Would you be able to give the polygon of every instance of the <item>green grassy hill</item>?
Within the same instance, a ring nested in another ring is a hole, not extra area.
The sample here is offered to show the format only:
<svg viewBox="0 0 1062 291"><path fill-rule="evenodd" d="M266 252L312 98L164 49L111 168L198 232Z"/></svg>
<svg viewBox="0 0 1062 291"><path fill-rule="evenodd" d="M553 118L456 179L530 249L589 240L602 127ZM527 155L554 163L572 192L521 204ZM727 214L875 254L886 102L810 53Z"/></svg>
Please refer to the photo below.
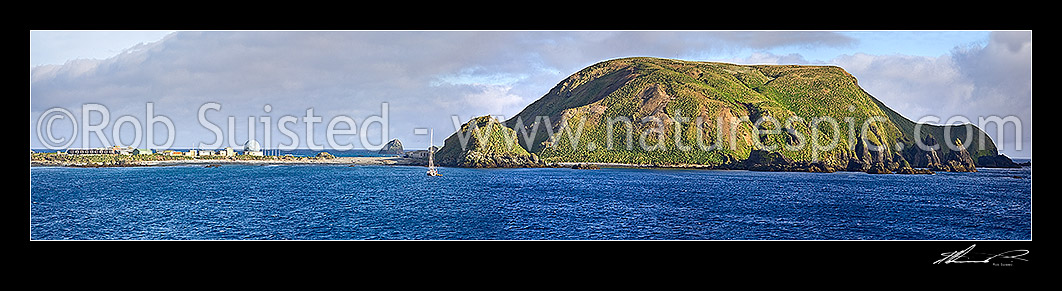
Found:
<svg viewBox="0 0 1062 291"><path fill-rule="evenodd" d="M763 65L748 66L720 63L638 57L604 61L583 69L562 81L544 96L504 123L515 131L520 146L548 162L597 162L670 165L692 164L703 165L723 165L747 159L753 149L777 152L795 161L817 161L842 169L851 159L896 161L905 155L917 155L915 123L892 110L859 87L855 78L839 67L829 66ZM974 148L987 136L971 124L971 137L967 140L964 126L951 127L950 144L957 138L970 147L969 152L974 160L981 156L997 154L994 144L989 138L982 149ZM942 143L946 127L923 125L919 132L921 139L931 136ZM951 149L944 143L937 154L943 158ZM881 152L867 154L867 147L880 147Z"/></svg>
<svg viewBox="0 0 1062 291"><path fill-rule="evenodd" d="M439 165L447 166L487 168L500 167L526 167L541 166L537 157L518 145L515 132L511 129L504 126L496 119L490 116L475 117L463 125L458 132L451 135L444 141L444 145L435 154L435 159Z"/></svg>

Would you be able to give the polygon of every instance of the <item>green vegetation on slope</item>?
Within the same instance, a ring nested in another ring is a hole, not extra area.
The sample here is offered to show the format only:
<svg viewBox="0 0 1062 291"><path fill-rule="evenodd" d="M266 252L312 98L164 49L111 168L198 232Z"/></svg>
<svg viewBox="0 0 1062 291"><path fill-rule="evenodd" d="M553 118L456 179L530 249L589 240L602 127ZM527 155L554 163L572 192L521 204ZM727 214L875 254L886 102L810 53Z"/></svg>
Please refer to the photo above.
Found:
<svg viewBox="0 0 1062 291"><path fill-rule="evenodd" d="M435 153L435 159L440 165L449 166L472 167L515 167L538 166L539 162L536 155L531 154L516 143L517 136L513 130L504 126L494 118L490 116L481 116L473 119L463 125L460 130L447 138L444 142L444 146Z"/></svg>
<svg viewBox="0 0 1062 291"><path fill-rule="evenodd" d="M760 65L754 66L648 58L624 58L599 63L583 69L561 82L548 93L504 123L515 130L522 147L550 162L600 162L646 164L686 164L719 165L747 159L752 150L776 151L795 161L821 161L831 166L842 167L852 158L868 159L856 151L857 140L862 139L889 157L915 145L914 123L889 109L859 87L855 78L840 68L831 66ZM983 134L973 126L972 140L967 141L962 127L951 128L965 145L976 145ZM920 136L942 137L944 128L939 126L920 126ZM974 157L995 154L994 144L988 141L985 149L970 152Z"/></svg>

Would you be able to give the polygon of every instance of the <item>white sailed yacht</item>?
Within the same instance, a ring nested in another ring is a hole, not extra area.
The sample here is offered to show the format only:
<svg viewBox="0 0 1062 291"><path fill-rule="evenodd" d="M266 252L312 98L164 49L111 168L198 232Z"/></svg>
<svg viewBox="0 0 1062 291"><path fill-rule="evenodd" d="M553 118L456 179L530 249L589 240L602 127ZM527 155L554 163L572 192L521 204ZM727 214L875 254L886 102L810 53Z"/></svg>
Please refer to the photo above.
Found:
<svg viewBox="0 0 1062 291"><path fill-rule="evenodd" d="M433 129L431 130L430 139L430 145L428 149L429 151L429 162L427 174L429 176L442 176L434 166L433 161L434 152L433 137Z"/></svg>

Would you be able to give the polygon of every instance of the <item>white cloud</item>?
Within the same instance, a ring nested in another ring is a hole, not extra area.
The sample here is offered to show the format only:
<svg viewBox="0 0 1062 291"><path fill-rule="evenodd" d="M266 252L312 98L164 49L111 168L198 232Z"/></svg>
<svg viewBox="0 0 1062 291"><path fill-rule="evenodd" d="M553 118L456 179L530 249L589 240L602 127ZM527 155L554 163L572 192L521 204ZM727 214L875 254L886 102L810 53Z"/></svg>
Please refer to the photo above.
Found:
<svg viewBox="0 0 1062 291"><path fill-rule="evenodd" d="M484 109L484 113L478 115L503 115L508 112L514 112L512 115L516 115L513 109L519 110L531 102L526 100L520 96L511 94L512 86L502 85L473 85L481 91L464 95L462 99L464 104L474 104L478 107Z"/></svg>
<svg viewBox="0 0 1062 291"><path fill-rule="evenodd" d="M899 55L874 55L858 54L841 56L831 61L857 77L863 89L903 115L913 120L929 115L938 116L943 121L953 116L963 116L975 123L979 118L1015 116L1022 120L1022 149L1018 150L1014 131L1005 131L1003 136L998 136L993 127L986 129L1002 152L1013 157L1031 157L1031 124L1032 126L1031 32L994 32L988 44L958 47L950 54L934 57Z"/></svg>
<svg viewBox="0 0 1062 291"><path fill-rule="evenodd" d="M464 85L489 84L510 85L519 82L528 78L529 74L523 74L499 72L490 72L478 67L463 69L456 73L448 73L437 76L429 83L433 86L440 86L446 84Z"/></svg>
<svg viewBox="0 0 1062 291"><path fill-rule="evenodd" d="M67 31L35 30L30 32L30 66L51 65L60 65L65 63L69 60L80 59L103 59L115 56L130 48L134 48L141 44L154 42L173 32L169 31L136 30L132 31Z"/></svg>
<svg viewBox="0 0 1062 291"><path fill-rule="evenodd" d="M768 64L809 64L810 62L806 60L803 56L797 53L792 53L784 55L778 55L768 52L753 52L748 57L739 59L727 60L722 60L725 62L729 62L739 64L751 65Z"/></svg>
<svg viewBox="0 0 1062 291"><path fill-rule="evenodd" d="M961 79L961 74L950 57L928 57L897 55L876 56L863 54L843 55L832 61L855 76L862 88L905 116L915 121L926 115L950 115L963 114L962 108L957 108L957 103L969 98L973 84Z"/></svg>
<svg viewBox="0 0 1062 291"><path fill-rule="evenodd" d="M511 32L497 31L371 31L365 32L215 31L174 33L157 42L143 44L106 59L69 61L63 64L33 67L30 71L31 132L35 130L35 118L49 108L64 107L79 116L82 103L100 103L112 109L111 116L133 115L144 120L145 103L153 102L156 113L170 117L178 128L176 146L188 146L213 140L213 134L197 122L198 106L212 101L222 104L221 112L211 112L209 120L223 126L229 115L236 117L235 136L246 136L246 117L270 116L274 123L283 115L302 117L310 107L327 121L333 115L346 115L358 119L378 114L381 102L390 103L390 138L399 138L412 147L427 145L426 137L412 135L413 128L432 127L447 132L438 125L449 125L449 116L513 115L569 75L590 64L611 58L631 56L678 57L753 47L757 48L846 45L854 40L836 33L810 32L781 33L690 31L668 32L633 31L592 31L588 32L548 31ZM302 124L290 127L302 135ZM269 114L262 111L267 103L273 108ZM31 147L40 144L31 133ZM274 125L272 137L281 136ZM439 134L437 145L447 134Z"/></svg>

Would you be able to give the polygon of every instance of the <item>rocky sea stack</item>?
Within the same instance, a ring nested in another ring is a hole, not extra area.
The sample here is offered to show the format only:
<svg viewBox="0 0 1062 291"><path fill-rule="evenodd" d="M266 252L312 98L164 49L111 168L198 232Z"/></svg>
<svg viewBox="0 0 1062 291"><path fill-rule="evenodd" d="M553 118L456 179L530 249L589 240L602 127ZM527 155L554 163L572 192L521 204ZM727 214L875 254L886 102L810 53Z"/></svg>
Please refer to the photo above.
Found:
<svg viewBox="0 0 1062 291"><path fill-rule="evenodd" d="M397 139L393 139L387 143L379 150L378 154L399 155L404 155L404 150L401 141Z"/></svg>
<svg viewBox="0 0 1062 291"><path fill-rule="evenodd" d="M328 152L321 152L315 155L315 157L319 159L335 159L336 157Z"/></svg>

